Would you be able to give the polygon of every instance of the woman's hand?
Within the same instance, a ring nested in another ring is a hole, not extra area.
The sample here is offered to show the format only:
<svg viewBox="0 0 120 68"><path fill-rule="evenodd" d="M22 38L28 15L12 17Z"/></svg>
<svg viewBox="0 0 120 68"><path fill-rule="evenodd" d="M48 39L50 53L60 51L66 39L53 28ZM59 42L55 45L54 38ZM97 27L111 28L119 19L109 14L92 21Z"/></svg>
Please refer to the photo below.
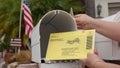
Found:
<svg viewBox="0 0 120 68"><path fill-rule="evenodd" d="M77 23L78 29L82 29L80 28L85 29L91 29L92 27L90 26L94 24L91 23L96 19L92 19L94 18L87 16L89 15L83 14L79 14L74 16L75 20Z"/></svg>
<svg viewBox="0 0 120 68"><path fill-rule="evenodd" d="M88 66L88 68L94 68L96 63L99 62L104 62L101 58L94 54L88 54L87 57L88 58L81 61L83 61L82 68L85 68L85 66Z"/></svg>

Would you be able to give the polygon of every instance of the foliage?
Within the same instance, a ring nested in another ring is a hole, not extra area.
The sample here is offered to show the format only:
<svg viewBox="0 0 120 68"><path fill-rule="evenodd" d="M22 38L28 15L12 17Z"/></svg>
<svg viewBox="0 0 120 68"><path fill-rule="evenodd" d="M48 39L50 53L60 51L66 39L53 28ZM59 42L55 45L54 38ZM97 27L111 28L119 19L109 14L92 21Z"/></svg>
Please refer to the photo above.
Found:
<svg viewBox="0 0 120 68"><path fill-rule="evenodd" d="M1 42L0 40L0 52L1 52L6 49L6 50L10 48L9 45L4 42Z"/></svg>
<svg viewBox="0 0 120 68"><path fill-rule="evenodd" d="M31 10L33 15L34 25L36 25L39 20L43 15L49 11L58 9L63 10L67 12L69 12L71 7L72 8L73 8L75 14L80 12L84 12L84 4L79 0L30 0Z"/></svg>
<svg viewBox="0 0 120 68"><path fill-rule="evenodd" d="M5 35L5 41L4 39L5 42L9 42L10 38L12 37L16 37L18 34L18 30L19 20L20 6L20 0L14 1L16 0L1 0L0 5L0 37L2 37L5 33L6 37ZM10 43L6 43L8 44Z"/></svg>
<svg viewBox="0 0 120 68"><path fill-rule="evenodd" d="M19 23L18 25L19 19L19 12L20 6L19 8L20 2L19 0L16 1L12 0L0 0L1 1L0 4L0 39L4 34L5 36L4 42L1 42L0 45L0 51L3 51L5 49L9 49L10 48L9 43L10 38L12 37L16 37L18 34L18 27Z"/></svg>
<svg viewBox="0 0 120 68"><path fill-rule="evenodd" d="M19 20L20 14L21 0L0 0L0 39L4 34L5 36L4 42L7 44L9 44L10 40L10 38L17 38L19 33ZM81 0L29 0L30 2L30 9L32 12L33 23L34 25L35 26L42 16L49 11L57 9L59 9L69 12L71 7L73 8L75 14L80 12L84 12L84 6L83 8L84 4L81 2L79 1ZM23 25L24 25L22 20L22 36L24 33L23 29L24 31Z"/></svg>

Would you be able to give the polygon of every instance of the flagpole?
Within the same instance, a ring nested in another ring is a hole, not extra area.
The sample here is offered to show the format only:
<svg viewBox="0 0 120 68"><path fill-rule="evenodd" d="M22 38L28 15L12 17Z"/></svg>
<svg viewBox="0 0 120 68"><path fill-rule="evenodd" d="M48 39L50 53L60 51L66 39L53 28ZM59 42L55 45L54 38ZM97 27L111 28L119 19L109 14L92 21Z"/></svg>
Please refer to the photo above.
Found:
<svg viewBox="0 0 120 68"><path fill-rule="evenodd" d="M19 26L19 39L21 39L21 29L22 17L22 10L23 4L23 0L21 0L21 4L20 13ZM18 49L18 55L20 52L20 46ZM21 45L22 45L22 44L21 43ZM16 49L17 51L17 48Z"/></svg>
<svg viewBox="0 0 120 68"><path fill-rule="evenodd" d="M21 28L22 16L22 10L23 4L23 0L21 0L21 4L20 13L19 25L19 38L21 38Z"/></svg>

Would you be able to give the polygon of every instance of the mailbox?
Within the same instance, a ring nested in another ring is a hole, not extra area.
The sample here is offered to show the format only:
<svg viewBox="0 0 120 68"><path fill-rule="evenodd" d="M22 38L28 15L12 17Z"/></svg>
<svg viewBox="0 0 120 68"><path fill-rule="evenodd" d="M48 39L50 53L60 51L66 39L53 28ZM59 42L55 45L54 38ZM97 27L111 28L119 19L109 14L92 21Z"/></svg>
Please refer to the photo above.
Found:
<svg viewBox="0 0 120 68"><path fill-rule="evenodd" d="M76 31L77 29L76 22L75 22L73 17L68 13L64 11L60 10L52 10L54 11L50 11L44 15L38 23L34 28L31 33L31 39L32 55L32 61L36 62L37 63L38 63L40 68L81 68L81 62L79 61L71 62L70 60L68 61L63 62L62 60L62 62L58 62L52 61L49 62L45 60L46 52L48 44L49 37L50 33L63 32L72 31ZM98 50L99 56L103 58L103 59L110 60L120 60L120 47L118 43L119 42L117 42L102 35L98 33L96 33L95 36L95 48ZM117 13L111 16L104 18L100 19L102 20L111 21L120 21L120 12Z"/></svg>
<svg viewBox="0 0 120 68"><path fill-rule="evenodd" d="M35 63L39 63L40 68L55 68L53 67L58 68L78 68L80 66L79 62L78 64L79 60L76 64L75 60L74 62L71 60L63 61L65 60L57 62L55 61L46 61L45 58L48 44L50 33L66 32L71 31L75 31L77 30L77 26L75 21L73 17L68 13L64 11L60 10L52 10L54 11L50 11L43 16L36 27L32 30L31 37L32 54L32 61L37 62Z"/></svg>

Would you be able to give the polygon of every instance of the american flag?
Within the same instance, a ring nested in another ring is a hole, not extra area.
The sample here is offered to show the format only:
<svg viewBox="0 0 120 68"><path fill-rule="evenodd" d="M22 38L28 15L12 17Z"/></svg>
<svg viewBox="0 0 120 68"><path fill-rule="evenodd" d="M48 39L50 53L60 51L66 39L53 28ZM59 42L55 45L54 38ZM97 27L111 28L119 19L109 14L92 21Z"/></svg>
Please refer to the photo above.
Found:
<svg viewBox="0 0 120 68"><path fill-rule="evenodd" d="M32 21L32 16L31 12L29 8L29 0L23 0L23 6L24 18L25 30L25 34L27 34L30 38L30 33L33 28L33 23L32 25L33 19Z"/></svg>

